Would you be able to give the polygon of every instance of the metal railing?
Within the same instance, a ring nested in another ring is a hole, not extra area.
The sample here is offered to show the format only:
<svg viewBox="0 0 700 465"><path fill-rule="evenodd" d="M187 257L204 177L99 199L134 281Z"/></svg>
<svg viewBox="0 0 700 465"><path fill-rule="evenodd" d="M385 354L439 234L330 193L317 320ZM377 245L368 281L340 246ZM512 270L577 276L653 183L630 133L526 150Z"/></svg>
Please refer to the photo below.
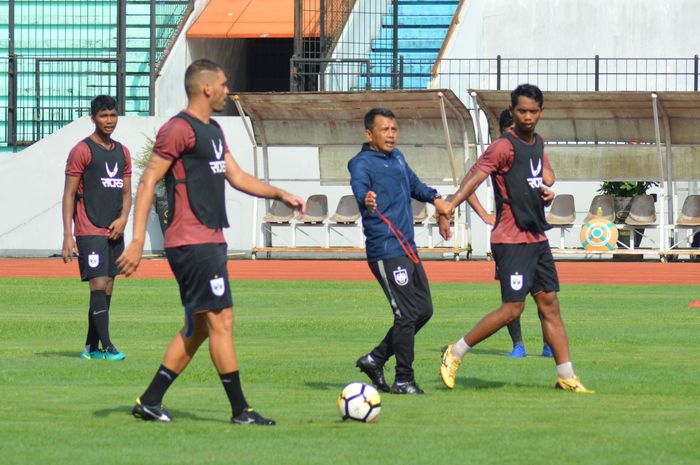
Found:
<svg viewBox="0 0 700 465"><path fill-rule="evenodd" d="M0 146L18 147L31 144L87 112L91 98L101 93L110 94L118 100L120 113L135 115L154 114L154 80L176 36L193 7L193 0L106 0L86 2L67 2L56 0L11 0L7 3L7 14L1 14L0 28L5 27L9 36L0 40Z"/></svg>

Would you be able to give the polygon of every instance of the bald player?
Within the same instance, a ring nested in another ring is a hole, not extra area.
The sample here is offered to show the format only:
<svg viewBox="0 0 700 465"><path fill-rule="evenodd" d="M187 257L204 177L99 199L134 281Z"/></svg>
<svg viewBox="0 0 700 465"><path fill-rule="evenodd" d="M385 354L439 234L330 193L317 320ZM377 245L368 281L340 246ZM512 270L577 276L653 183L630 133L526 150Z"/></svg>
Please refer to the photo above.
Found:
<svg viewBox="0 0 700 465"><path fill-rule="evenodd" d="M202 343L208 338L210 355L231 405L231 423L239 424L274 425L275 421L265 417L250 407L243 394L233 336L233 306L227 271L227 247L222 229L229 226L225 206L225 181L238 190L254 196L280 200L290 207L304 212L304 202L299 198L263 182L241 170L229 151L222 130L210 114L223 110L228 97L227 78L220 65L205 59L194 61L185 72L185 85L188 101L187 108L168 121L157 135L152 155L140 181L135 202L133 239L117 262L128 277L137 270L143 250L147 218L152 204L156 183L165 176L168 195L170 224L165 233L165 251L169 264L178 283L185 316L184 326L171 341L161 364L146 391L138 398L132 412L134 417L148 421L171 422L171 416L161 403L167 390L192 359Z"/></svg>

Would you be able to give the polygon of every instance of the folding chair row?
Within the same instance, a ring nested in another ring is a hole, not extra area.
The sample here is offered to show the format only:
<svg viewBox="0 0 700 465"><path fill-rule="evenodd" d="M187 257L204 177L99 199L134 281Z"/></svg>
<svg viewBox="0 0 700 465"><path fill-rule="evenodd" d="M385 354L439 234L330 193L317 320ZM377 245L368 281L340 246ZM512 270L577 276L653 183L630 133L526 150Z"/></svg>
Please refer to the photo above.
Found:
<svg viewBox="0 0 700 465"><path fill-rule="evenodd" d="M357 204L353 195L346 195L342 196L339 202L334 215L328 218L328 200L326 194L316 194L310 196L306 202L306 212L296 222L308 224L319 224L324 222L329 219L330 222L342 224L350 224L357 223L360 217L360 213ZM294 218L294 211L281 201L275 200L272 204L269 211L263 218L263 223L284 224L290 223Z"/></svg>

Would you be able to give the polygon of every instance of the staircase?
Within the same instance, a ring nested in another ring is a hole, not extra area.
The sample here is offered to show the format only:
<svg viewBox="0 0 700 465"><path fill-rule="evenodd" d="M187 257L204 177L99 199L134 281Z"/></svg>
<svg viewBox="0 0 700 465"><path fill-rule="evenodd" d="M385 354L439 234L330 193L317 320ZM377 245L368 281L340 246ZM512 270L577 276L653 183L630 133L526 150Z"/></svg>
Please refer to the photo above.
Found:
<svg viewBox="0 0 700 465"><path fill-rule="evenodd" d="M398 50L399 62L396 66L399 70L401 59L403 59L402 75L396 79L396 88L411 89L426 89L432 77L431 72L459 4L459 0L398 0ZM370 89L375 90L393 89L392 73L393 65L392 51L393 43L393 5L390 5L382 20L382 25L378 38L372 41L372 48L369 58L371 62ZM361 77L358 88L367 88L367 78Z"/></svg>

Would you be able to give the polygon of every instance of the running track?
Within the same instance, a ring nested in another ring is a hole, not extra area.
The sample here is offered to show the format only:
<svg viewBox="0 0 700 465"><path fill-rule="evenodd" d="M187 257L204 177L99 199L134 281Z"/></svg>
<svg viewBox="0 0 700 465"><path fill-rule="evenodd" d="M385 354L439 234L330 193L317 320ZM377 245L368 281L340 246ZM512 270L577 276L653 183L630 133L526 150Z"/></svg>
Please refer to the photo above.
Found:
<svg viewBox="0 0 700 465"><path fill-rule="evenodd" d="M559 261L557 265L561 283L602 284L665 284L700 285L700 263L620 262L596 261L585 262L573 261ZM227 263L231 279L266 280L374 280L365 261L299 260L232 260ZM60 258L14 259L0 259L0 278L52 278L79 277L77 260L65 265ZM426 261L424 266L431 282L494 282L494 263L486 261ZM166 259L142 260L138 270L132 278L172 278Z"/></svg>

